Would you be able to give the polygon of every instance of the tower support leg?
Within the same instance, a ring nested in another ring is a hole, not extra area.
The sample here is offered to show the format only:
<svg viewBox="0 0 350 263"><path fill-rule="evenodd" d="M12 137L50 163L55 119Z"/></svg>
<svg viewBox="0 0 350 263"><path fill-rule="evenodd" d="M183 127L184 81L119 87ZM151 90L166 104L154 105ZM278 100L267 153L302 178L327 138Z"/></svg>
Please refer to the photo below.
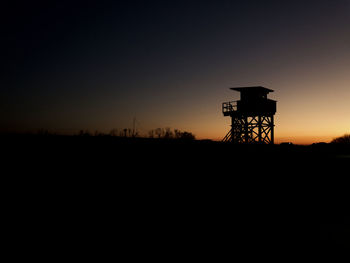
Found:
<svg viewBox="0 0 350 263"><path fill-rule="evenodd" d="M270 129L271 137L270 144L274 144L274 117L275 116L271 115L271 122L270 126L271 124Z"/></svg>

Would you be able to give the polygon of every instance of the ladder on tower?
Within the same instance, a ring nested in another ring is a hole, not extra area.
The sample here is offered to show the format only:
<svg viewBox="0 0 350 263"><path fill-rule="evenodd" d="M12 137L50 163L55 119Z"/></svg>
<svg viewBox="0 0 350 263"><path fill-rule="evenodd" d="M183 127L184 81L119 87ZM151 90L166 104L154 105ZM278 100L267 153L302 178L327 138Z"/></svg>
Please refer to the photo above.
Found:
<svg viewBox="0 0 350 263"><path fill-rule="evenodd" d="M223 139L222 142L230 142L232 138L232 130L230 130Z"/></svg>

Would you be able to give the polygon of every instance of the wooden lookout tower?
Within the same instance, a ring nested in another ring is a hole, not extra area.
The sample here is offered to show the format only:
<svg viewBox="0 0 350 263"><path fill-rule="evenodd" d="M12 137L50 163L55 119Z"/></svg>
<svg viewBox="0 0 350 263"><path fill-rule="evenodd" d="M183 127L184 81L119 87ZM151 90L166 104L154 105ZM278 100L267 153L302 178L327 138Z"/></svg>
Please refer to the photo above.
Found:
<svg viewBox="0 0 350 263"><path fill-rule="evenodd" d="M224 102L222 105L222 111L224 116L230 116L232 121L231 124L231 128L227 135L224 137L223 142L242 143L248 144L249 143L274 144L274 115L276 112L276 101L267 98L267 94L274 91L261 86L255 86L253 87L243 87L229 88L231 89L240 92L240 100L236 101Z"/></svg>

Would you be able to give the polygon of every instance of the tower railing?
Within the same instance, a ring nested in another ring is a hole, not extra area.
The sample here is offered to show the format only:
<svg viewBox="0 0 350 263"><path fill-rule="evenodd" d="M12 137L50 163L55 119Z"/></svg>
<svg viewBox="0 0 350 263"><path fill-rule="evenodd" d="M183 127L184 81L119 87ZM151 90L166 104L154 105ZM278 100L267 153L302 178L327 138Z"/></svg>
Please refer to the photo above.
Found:
<svg viewBox="0 0 350 263"><path fill-rule="evenodd" d="M232 112L237 110L237 101L228 101L230 102L226 102L222 103L222 110L223 114Z"/></svg>

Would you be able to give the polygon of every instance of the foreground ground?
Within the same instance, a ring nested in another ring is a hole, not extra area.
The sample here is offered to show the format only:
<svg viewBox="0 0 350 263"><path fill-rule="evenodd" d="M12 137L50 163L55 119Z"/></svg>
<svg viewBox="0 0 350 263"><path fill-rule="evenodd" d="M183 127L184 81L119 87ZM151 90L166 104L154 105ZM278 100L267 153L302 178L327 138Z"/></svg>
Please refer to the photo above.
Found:
<svg viewBox="0 0 350 263"><path fill-rule="evenodd" d="M8 169L4 176L9 194L6 199L10 207L20 214L14 221L23 226L22 231L33 231L33 227L27 228L28 224L35 225L36 231L43 228L60 237L74 233L79 239L105 242L111 238L120 241L119 246L126 250L130 250L129 254L140 253L146 255L163 252L174 256L184 253L212 253L217 257L224 253L234 256L242 253L246 255L288 255L292 258L302 253L321 257L334 256L334 250L339 252L349 246L348 190L348 167L350 152L349 147L324 144L308 146L279 145L271 146L239 146L206 141L189 141L145 139L130 139L110 137L50 136L17 136L1 136L3 148L3 163Z"/></svg>

